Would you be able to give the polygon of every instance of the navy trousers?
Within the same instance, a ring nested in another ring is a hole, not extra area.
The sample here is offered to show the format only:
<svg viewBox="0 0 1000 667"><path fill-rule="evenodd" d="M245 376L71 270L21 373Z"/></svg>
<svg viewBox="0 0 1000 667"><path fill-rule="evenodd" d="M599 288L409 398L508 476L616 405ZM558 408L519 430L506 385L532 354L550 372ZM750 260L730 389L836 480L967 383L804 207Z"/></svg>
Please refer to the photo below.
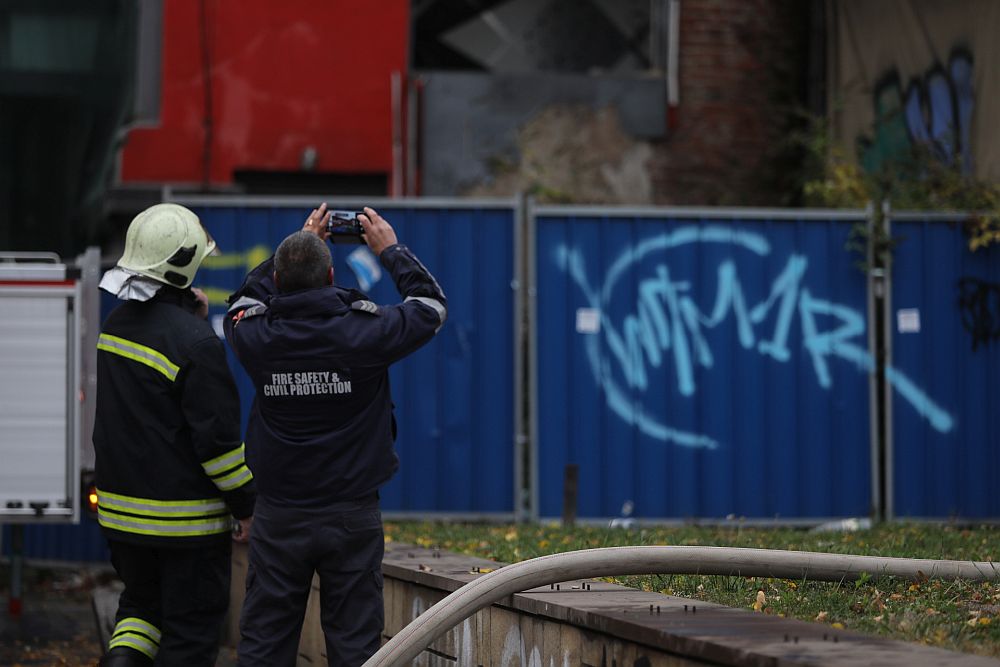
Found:
<svg viewBox="0 0 1000 667"><path fill-rule="evenodd" d="M302 626L314 572L318 574L320 583L321 621L326 641L328 665L342 667L359 666L379 648L384 619L381 564L384 547L383 530L377 495L369 499L338 504L318 510L287 509L270 506L264 498L258 497L250 539L246 595L240 621L241 639L238 651L240 667L282 667L295 665Z"/></svg>
<svg viewBox="0 0 1000 667"><path fill-rule="evenodd" d="M225 540L192 548L158 548L109 539L112 563L125 586L120 597L112 646L121 646L138 651L159 666L213 667L218 653L222 626L228 607L231 563L231 542L227 534Z"/></svg>

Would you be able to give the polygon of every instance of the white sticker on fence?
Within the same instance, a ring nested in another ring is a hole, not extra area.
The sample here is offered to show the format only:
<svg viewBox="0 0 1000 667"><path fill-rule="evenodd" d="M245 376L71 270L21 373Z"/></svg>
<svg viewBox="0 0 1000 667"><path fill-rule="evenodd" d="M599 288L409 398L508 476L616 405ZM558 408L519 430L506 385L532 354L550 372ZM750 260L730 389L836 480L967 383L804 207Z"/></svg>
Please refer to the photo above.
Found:
<svg viewBox="0 0 1000 667"><path fill-rule="evenodd" d="M920 333L920 314L918 309L901 309L897 311L897 324L898 332L902 334L909 333Z"/></svg>
<svg viewBox="0 0 1000 667"><path fill-rule="evenodd" d="M600 330L600 310L592 308L579 308L576 312L576 332L583 334L597 334Z"/></svg>

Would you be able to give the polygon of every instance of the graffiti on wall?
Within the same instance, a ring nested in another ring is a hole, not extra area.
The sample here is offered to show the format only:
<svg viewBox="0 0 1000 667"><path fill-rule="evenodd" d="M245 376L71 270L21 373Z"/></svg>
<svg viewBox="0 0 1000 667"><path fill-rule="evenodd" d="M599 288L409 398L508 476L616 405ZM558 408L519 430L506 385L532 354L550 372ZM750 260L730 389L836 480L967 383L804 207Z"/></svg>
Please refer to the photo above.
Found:
<svg viewBox="0 0 1000 667"><path fill-rule="evenodd" d="M958 301L963 326L972 338L972 349L976 350L980 345L986 345L996 340L1000 340L1000 284L984 281L979 279L966 277L958 281Z"/></svg>
<svg viewBox="0 0 1000 667"><path fill-rule="evenodd" d="M963 174L973 173L971 129L974 106L973 63L971 54L963 49L957 49L952 52L946 67L940 64L933 65L922 76L914 77L905 83L896 69L887 72L876 86L873 97L875 121L874 137L859 139L862 164L868 172L878 171L884 164L907 154L916 146L926 146L937 159L950 164L960 164Z"/></svg>
<svg viewBox="0 0 1000 667"><path fill-rule="evenodd" d="M538 642L525 638L518 623L512 623L504 635L498 666L503 667L574 667L569 646L545 651L549 656L547 664L543 657L543 651ZM480 632L479 620L488 610L466 618L460 625L449 630L444 643L454 647L455 655L445 657L453 659L457 667L475 667L486 663L489 656L489 649L493 644L488 635L482 636ZM608 659L608 644L601 646L602 658L598 666L581 661L575 663L580 667L619 667L619 662L614 658ZM429 604L416 594L411 603L410 615L411 623L429 608ZM651 662L648 657L640 655L628 664L622 663L620 667L650 667ZM552 653L559 654L555 658ZM421 659L416 658L414 664Z"/></svg>
<svg viewBox="0 0 1000 667"><path fill-rule="evenodd" d="M728 227L707 225L685 227L644 240L624 250L611 264L600 285L592 282L581 251L562 245L555 249L555 261L581 290L589 307L600 314L597 335L587 335L584 343L590 369L612 413L650 437L686 447L714 449L721 444L710 434L683 430L666 423L663 409L637 403L635 396L643 394L650 384L650 375L667 367L680 395L691 398L698 392L696 368L711 371L715 364L713 350L706 338L706 333L732 320L740 349L778 363L788 363L796 353L807 354L816 384L826 390L833 390L832 365L846 363L867 374L876 367L867 349L865 320L861 312L814 294L807 284L808 257L791 252L765 294L747 294L733 259L722 260L715 269L717 280L714 304L706 311L694 300L691 279L674 273L666 260L656 264L646 278L630 276L638 288L633 312L617 323L606 313L616 288L625 276L657 255L702 244L720 244L774 264L769 241L760 234ZM948 432L954 427L951 415L897 368L888 367L884 375L898 394L939 432ZM801 339L801 349L789 343L796 325Z"/></svg>

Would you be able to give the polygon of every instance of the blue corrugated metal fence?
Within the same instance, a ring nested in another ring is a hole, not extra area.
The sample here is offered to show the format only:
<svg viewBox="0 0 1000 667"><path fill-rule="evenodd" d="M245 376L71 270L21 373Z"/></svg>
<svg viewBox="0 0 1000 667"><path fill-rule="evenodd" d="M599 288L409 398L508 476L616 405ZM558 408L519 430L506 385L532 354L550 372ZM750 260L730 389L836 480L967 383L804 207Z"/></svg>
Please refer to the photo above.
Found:
<svg viewBox="0 0 1000 667"><path fill-rule="evenodd" d="M636 517L648 519L719 519L729 516L796 522L870 514L879 482L872 471L870 376L875 366L868 339L866 276L855 267L858 257L845 248L852 225L866 222L865 211L544 207L522 211L515 202L472 202L460 200L386 200L375 203L449 293L449 321L434 341L390 371L400 431L401 472L382 492L386 514L512 517L520 512L520 392L526 392L532 475L530 512L547 518L561 514L565 467L579 465L579 517L616 517L627 503ZM893 396L886 482L890 517L1000 517L1000 497L992 491L1000 472L1000 247L970 253L959 216L893 214L892 234L902 242L894 249L891 276L891 363L885 376ZM203 197L182 201L197 211L223 252L207 261L197 280L212 299L211 316L220 330L225 297L301 223L315 202L310 198ZM107 553L93 520L78 526L27 526L26 556L101 561ZM368 292L377 303L398 301L394 287L364 246L334 246L336 281ZM524 277L535 307L527 311L530 382L522 388L517 327L522 312L516 289ZM241 393L244 425L254 389L229 353ZM527 258L517 242L523 213L526 221ZM354 208L355 201L331 202L335 208ZM516 275L523 261L529 275Z"/></svg>
<svg viewBox="0 0 1000 667"><path fill-rule="evenodd" d="M893 444L891 459L893 512L896 516L932 518L1000 518L1000 495L996 491L1000 478L1000 248L996 245L973 252L968 249L969 238L962 229L966 216L893 213L891 235L900 242L893 251L892 290L892 365L905 373L894 394L892 410Z"/></svg>
<svg viewBox="0 0 1000 667"><path fill-rule="evenodd" d="M393 200L373 204L392 224L401 242L411 247L446 290L450 319L433 342L392 367L390 374L399 430L397 449L402 463L398 475L381 491L384 511L477 515L514 513L513 375L514 363L512 313L514 309L513 262L515 211L513 203L411 200ZM183 201L195 210L218 243L222 255L207 259L196 280L211 296L211 317L222 318L225 297L237 288L248 270L267 258L285 236L300 229L315 201L298 199L205 198ZM378 262L365 246L333 245L335 282L367 292L376 303L396 303L400 297L386 272L377 278ZM254 389L230 351L230 358L240 389L245 426ZM357 202L331 202L331 208L358 208Z"/></svg>
<svg viewBox="0 0 1000 667"><path fill-rule="evenodd" d="M537 370L539 510L542 517L561 514L563 468L568 464L579 465L579 516L615 517L628 503L641 518L727 517L795 519L866 515L870 508L870 469L866 282L845 247L851 223L866 219L863 212L628 210L550 207L537 211Z"/></svg>

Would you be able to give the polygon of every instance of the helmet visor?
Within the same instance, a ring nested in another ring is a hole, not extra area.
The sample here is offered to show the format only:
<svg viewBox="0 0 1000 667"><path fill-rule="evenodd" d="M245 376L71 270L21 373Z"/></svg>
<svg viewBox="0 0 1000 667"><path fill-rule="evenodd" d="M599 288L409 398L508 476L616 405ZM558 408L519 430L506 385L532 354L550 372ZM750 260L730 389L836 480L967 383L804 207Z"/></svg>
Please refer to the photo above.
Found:
<svg viewBox="0 0 1000 667"><path fill-rule="evenodd" d="M199 219L199 223L206 236L207 243L205 256L209 256L216 257L222 254L218 247L218 246L214 239Z"/></svg>

